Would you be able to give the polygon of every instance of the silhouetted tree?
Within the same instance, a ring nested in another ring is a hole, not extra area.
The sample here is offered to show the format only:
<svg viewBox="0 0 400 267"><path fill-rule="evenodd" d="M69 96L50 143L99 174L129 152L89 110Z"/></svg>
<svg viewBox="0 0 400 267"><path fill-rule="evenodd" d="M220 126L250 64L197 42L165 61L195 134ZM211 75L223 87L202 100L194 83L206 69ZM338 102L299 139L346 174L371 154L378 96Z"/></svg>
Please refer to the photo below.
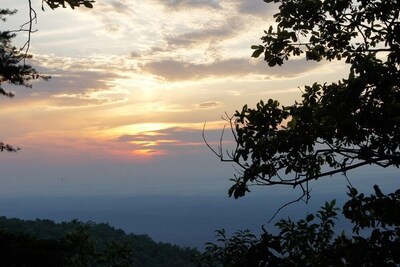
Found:
<svg viewBox="0 0 400 267"><path fill-rule="evenodd" d="M222 148L212 150L221 160L236 163L240 169L238 174L231 180L235 183L229 190L229 195L237 198L243 196L249 191L248 185L261 185L266 186L283 185L302 188L302 198L307 200L309 196L308 182L323 177L345 172L366 165L388 166L400 167L400 22L399 18L400 4L398 0L363 0L359 1L343 0L303 0L297 1L265 0L265 2L279 3L279 12L274 15L276 25L270 26L261 39L264 44L252 46L254 58L264 55L264 59L270 67L280 66L292 57L303 57L307 60L317 61L326 60L343 60L349 67L348 77L336 82L305 86L301 101L289 106L280 106L277 100L260 101L255 108L250 108L246 105L232 116L227 118L230 123L237 147L230 153L224 153Z"/></svg>
<svg viewBox="0 0 400 267"><path fill-rule="evenodd" d="M343 60L349 67L348 77L336 82L305 86L301 101L289 106L281 106L276 100L260 101L255 108L244 107L226 120L230 123L236 146L232 152L223 153L222 134L219 149L209 148L223 161L234 162L241 168L232 180L235 184L228 190L229 196L242 197L249 191L248 185L261 185L266 186L285 185L302 188L303 195L297 200L309 198L309 181L340 173L346 175L347 171L367 165L400 167L400 1L362 0L358 1L344 0L301 0L297 1L275 0L263 0L268 3L279 3L279 12L274 15L276 26L270 26L261 39L263 44L252 46L254 58L262 55L270 67L280 66L291 57L303 57L307 60ZM335 236L334 229L337 212L334 201L326 203L316 215L310 214L300 221L280 220L276 225L280 231L277 236L265 231L258 240L249 231L239 232L228 238L222 230L217 232L218 243L209 243L199 266L400 266L400 190L386 195L382 193L378 186L374 186L375 193L368 197L349 186L349 199L343 207L343 215L353 223L353 236L349 237L345 233Z"/></svg>
<svg viewBox="0 0 400 267"><path fill-rule="evenodd" d="M289 218L281 220L276 224L279 230L277 236L265 231L258 239L248 231L240 231L228 238L222 230L217 231L217 243L207 243L206 249L199 262L199 266L224 266L235 267L272 266L276 267L283 266L287 267L294 266L400 266L400 201L400 190L387 195L383 194L375 185L375 193L368 197L358 193L356 189L350 187L348 194L350 198L343 207L343 215L351 221L354 226L352 236L348 236L345 232L335 236L334 228L338 210L335 206L335 201L328 202L315 214L308 214L305 218L295 222Z"/></svg>

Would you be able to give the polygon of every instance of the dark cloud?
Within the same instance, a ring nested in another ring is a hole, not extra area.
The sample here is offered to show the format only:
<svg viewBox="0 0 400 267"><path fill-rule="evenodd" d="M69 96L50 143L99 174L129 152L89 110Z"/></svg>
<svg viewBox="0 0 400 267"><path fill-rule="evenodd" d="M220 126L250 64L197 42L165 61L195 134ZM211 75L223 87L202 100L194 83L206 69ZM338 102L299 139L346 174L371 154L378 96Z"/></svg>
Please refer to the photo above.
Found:
<svg viewBox="0 0 400 267"><path fill-rule="evenodd" d="M261 0L236 0L238 7L238 11L243 14L248 14L262 16L267 17L271 17L272 14L275 13L276 7L272 4L268 4Z"/></svg>
<svg viewBox="0 0 400 267"><path fill-rule="evenodd" d="M43 67L38 64L37 68L40 73L44 73L51 76L51 79L47 81L41 80L37 80L32 83L32 89L26 89L22 87L9 86L8 88L16 93L15 102L22 101L27 99L34 100L42 99L47 101L49 105L57 107L75 107L101 105L123 101L123 97L111 94L110 93L106 96L95 96L97 92L111 92L114 88L111 81L121 76L106 70L102 71L89 71L84 69L89 67L76 64L69 69L63 70L57 68Z"/></svg>
<svg viewBox="0 0 400 267"><path fill-rule="evenodd" d="M221 105L221 103L217 101L206 101L208 102L204 102L196 105L196 108L203 109L211 109L217 107Z"/></svg>
<svg viewBox="0 0 400 267"><path fill-rule="evenodd" d="M142 71L156 75L168 80L174 81L177 80L184 80L201 79L209 77L243 76L254 74L259 75L264 75L268 77L293 77L320 66L323 63L309 62L303 59L294 59L280 67L269 68L266 63L261 60L239 59L233 59L221 60L206 64L199 64L169 59L169 60L154 61L141 66Z"/></svg>
<svg viewBox="0 0 400 267"><path fill-rule="evenodd" d="M133 51L130 53L130 58L139 58L141 55L139 52Z"/></svg>
<svg viewBox="0 0 400 267"><path fill-rule="evenodd" d="M111 81L122 76L111 71L103 65L89 59L84 60L69 58L59 58L52 56L47 56L45 57L37 57L33 63L39 72L51 76L50 81L40 81L33 83L33 91L38 94L44 96L49 96L63 94L83 94L97 90L102 91L111 90L113 87ZM97 69L95 70L87 70L89 69Z"/></svg>
<svg viewBox="0 0 400 267"><path fill-rule="evenodd" d="M80 70L78 71L55 71L57 70L45 72L53 76L50 80L46 82L41 82L37 84L34 84L34 91L39 94L50 95L65 93L69 94L82 93L89 91L93 91L95 89L103 91L112 89L112 86L109 81L118 77L118 75L109 72L89 71Z"/></svg>

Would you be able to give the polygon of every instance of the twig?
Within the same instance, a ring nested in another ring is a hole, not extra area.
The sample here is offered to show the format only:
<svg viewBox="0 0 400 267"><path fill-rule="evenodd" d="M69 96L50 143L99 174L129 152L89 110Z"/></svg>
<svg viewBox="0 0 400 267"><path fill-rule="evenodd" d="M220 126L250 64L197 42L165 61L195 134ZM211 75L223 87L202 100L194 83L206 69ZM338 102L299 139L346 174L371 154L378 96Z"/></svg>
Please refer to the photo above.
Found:
<svg viewBox="0 0 400 267"><path fill-rule="evenodd" d="M205 137L205 132L206 122L205 122L203 127L202 136L203 139L207 147L218 157L222 160L223 155L220 154L216 152L214 148L212 147L211 146L207 141Z"/></svg>
<svg viewBox="0 0 400 267"><path fill-rule="evenodd" d="M278 209L274 214L268 221L267 223L269 224L278 214L281 210L290 205L294 203L298 202L303 199L304 195L305 197L306 195L305 191L303 191L303 194L298 198L285 204Z"/></svg>

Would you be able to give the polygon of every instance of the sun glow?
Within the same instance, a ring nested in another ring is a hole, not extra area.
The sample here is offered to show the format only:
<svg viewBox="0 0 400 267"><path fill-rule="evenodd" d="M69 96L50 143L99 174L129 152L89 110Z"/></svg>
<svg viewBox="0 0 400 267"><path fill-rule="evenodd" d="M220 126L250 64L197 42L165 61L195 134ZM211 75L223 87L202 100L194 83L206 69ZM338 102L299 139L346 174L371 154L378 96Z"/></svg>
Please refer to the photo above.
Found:
<svg viewBox="0 0 400 267"><path fill-rule="evenodd" d="M129 143L142 146L143 147L148 147L157 146L163 144L168 144L178 143L178 141L176 140L157 140L153 141L148 140L144 141L130 141Z"/></svg>
<svg viewBox="0 0 400 267"><path fill-rule="evenodd" d="M159 131L164 130L169 128L174 127L174 124L168 123L140 123L136 124L133 124L121 126L113 129L111 131L118 134L131 134L129 135L145 134L151 136L160 135L156 132Z"/></svg>

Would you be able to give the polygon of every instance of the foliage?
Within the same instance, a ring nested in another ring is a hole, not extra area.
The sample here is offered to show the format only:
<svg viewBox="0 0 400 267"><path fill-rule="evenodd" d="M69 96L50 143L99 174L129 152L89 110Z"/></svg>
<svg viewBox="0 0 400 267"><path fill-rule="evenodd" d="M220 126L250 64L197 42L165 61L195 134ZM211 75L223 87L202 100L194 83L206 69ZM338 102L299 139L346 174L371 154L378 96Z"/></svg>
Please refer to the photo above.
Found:
<svg viewBox="0 0 400 267"><path fill-rule="evenodd" d="M22 266L64 266L64 246L59 241L53 240L41 240L25 234L13 233L4 231L0 231L0 266L13 266L17 267Z"/></svg>
<svg viewBox="0 0 400 267"><path fill-rule="evenodd" d="M12 41L16 36L15 31L0 31L0 94L7 97L14 98L14 93L5 90L2 85L6 83L14 85L19 86L31 87L30 81L40 78L48 78L39 74L32 66L25 64L24 59L29 56L19 49L12 45ZM0 18L4 23L6 20L6 16L15 14L17 10L0 9Z"/></svg>
<svg viewBox="0 0 400 267"><path fill-rule="evenodd" d="M315 83L303 88L301 101L288 106L281 106L277 100L260 101L255 108L244 107L226 120L230 123L236 146L232 152L223 153L222 144L223 134L217 151L207 144L222 161L234 162L241 168L232 180L235 184L228 190L229 196L242 197L249 191L249 185L287 185L301 188L303 193L299 199L308 200L310 191L308 187L309 181L340 173L346 175L347 171L367 165L374 165L382 167L400 167L400 4L398 0L324 0L263 0L268 3L279 3L279 11L274 16L276 24L268 28L262 38L262 44L252 46L254 57L263 57L269 67L279 67L291 58L312 61L343 61L349 68L348 76L335 83ZM199 266L400 266L400 190L387 195L383 194L378 186L374 186L375 194L367 197L350 186L349 199L343 207L343 215L353 223L353 236L348 236L344 233L335 236L334 229L337 213L334 202L326 203L316 215L310 214L300 221L282 220L277 223L279 234L274 235L265 231L259 239L239 242L241 235L240 231L230 238L218 232L218 243L208 245Z"/></svg>
<svg viewBox="0 0 400 267"><path fill-rule="evenodd" d="M31 35L34 31L32 27L33 22L37 20L36 12L32 7L31 0L28 0L29 8L29 20L19 27L21 29L13 30L0 31L0 95L1 95L11 98L16 95L12 92L8 91L4 88L4 84L10 84L16 86L32 87L31 82L40 78L47 80L51 77L49 76L39 74L35 68L28 64L26 64L26 59L30 59L32 57L29 53L28 54L31 40ZM66 2L73 9L82 5L88 8L93 8L93 0L42 0L42 9L44 10L43 4L45 3L52 9L60 7L66 7ZM12 41L16 36L17 32L28 32L28 37L24 45L20 48L15 47L12 43ZM13 15L18 11L8 9L0 8L0 21L6 22L7 16ZM0 152L6 151L15 152L20 149L7 144L0 142Z"/></svg>
<svg viewBox="0 0 400 267"><path fill-rule="evenodd" d="M247 260L243 257L251 247L255 245L258 241L255 235L252 234L249 230L241 231L237 231L232 237L228 238L227 237L224 229L220 230L215 230L216 234L217 242L222 243L222 245L215 244L211 242L206 243L206 248L201 260L202 265L211 266L245 266Z"/></svg>
<svg viewBox="0 0 400 267"><path fill-rule="evenodd" d="M29 65L25 64L25 58L29 58L29 56L21 50L12 45L12 41L16 36L15 32L11 31L0 31L0 95L2 95L10 98L14 97L14 93L8 91L4 89L3 84L10 84L18 86L31 87L30 81L37 79L40 77L47 79L48 77L39 75L35 69ZM15 14L17 10L4 9L0 9L0 20L5 23L7 16ZM7 144L0 142L0 152L4 151L15 152L19 149Z"/></svg>
<svg viewBox="0 0 400 267"><path fill-rule="evenodd" d="M0 266L7 266L102 266L127 267L131 266L168 267L178 267L195 266L194 258L199 256L197 249L183 248L166 243L156 243L146 235L127 234L123 231L102 223L98 224L91 222L84 223L77 220L73 220L69 222L56 223L50 220L42 220L28 221L12 218L0 217ZM29 255L21 258L20 255Z"/></svg>
<svg viewBox="0 0 400 267"><path fill-rule="evenodd" d="M400 213L400 191L385 196L375 185L375 194L368 197L358 193L356 189L351 187L348 194L350 198L343 207L343 215L353 223L353 236L347 236L344 232L335 236L334 229L338 208L335 207L335 201L327 202L316 215L308 214L304 219L294 222L289 218L285 220L280 220L276 225L279 230L279 234L273 235L265 231L258 240L247 231L243 232L238 232L228 239L223 231L217 231L217 244L208 243L206 250L203 254L199 266L282 266L398 266L400 262ZM364 233L360 233L359 229L364 229Z"/></svg>
<svg viewBox="0 0 400 267"><path fill-rule="evenodd" d="M9 97L14 97L14 93L6 91L2 86L2 84L6 83L18 86L32 87L30 81L41 78L48 79L49 77L44 75L40 75L32 66L25 64L25 58L32 58L27 52L30 43L25 44L23 48L19 49L12 45L12 41L16 36L16 32L28 32L29 36L28 42L30 42L30 35L33 31L32 28L32 24L36 17L36 12L31 7L31 1L28 1L30 8L30 20L26 23L22 25L20 29L16 30L12 30L0 31L0 94ZM73 9L82 5L89 8L93 8L92 2L96 2L91 0L42 0L42 9L45 2L50 8L54 9L60 7L66 7L66 2ZM2 22L6 22L6 16L13 15L18 11L14 10L6 9L0 8L0 19ZM25 28L26 24L30 27ZM27 50L24 51L25 47Z"/></svg>
<svg viewBox="0 0 400 267"><path fill-rule="evenodd" d="M400 38L399 1L363 0L356 1L314 0L285 1L281 0L265 0L279 4L279 12L274 15L276 26L270 26L261 39L264 44L253 46L253 57L264 56L264 60L272 67L280 66L292 57L303 58L314 61L329 60L343 60L349 67L348 77L334 83L314 84L304 88L301 101L288 106L282 106L276 100L260 101L254 109L245 106L228 119L236 142L236 148L229 154L222 153L222 149L212 151L223 161L234 162L240 167L239 174L233 178L234 184L229 191L229 195L237 198L245 195L249 190L248 185L286 185L303 188L303 197L308 198L308 182L322 177L340 173L346 174L349 170L367 165L375 165L383 167L400 167Z"/></svg>
<svg viewBox="0 0 400 267"><path fill-rule="evenodd" d="M86 7L87 8L93 8L93 3L96 1L88 0L42 0L42 10L44 10L44 3L45 3L52 9L54 9L60 7L66 8L67 7L66 4L67 4L71 7L69 8L76 9L74 8L79 7L82 5Z"/></svg>

